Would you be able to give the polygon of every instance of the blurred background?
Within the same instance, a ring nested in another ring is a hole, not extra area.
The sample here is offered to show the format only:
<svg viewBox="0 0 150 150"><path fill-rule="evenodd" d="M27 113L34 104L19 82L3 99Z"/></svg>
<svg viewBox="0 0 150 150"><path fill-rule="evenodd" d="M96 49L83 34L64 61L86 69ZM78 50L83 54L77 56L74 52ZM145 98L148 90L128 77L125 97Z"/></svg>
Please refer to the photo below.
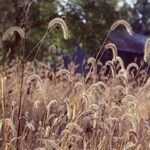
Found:
<svg viewBox="0 0 150 150"><path fill-rule="evenodd" d="M26 27L26 53L29 53L30 51L42 37L44 34L50 21L51 20L56 17L60 17L64 19L68 25L70 37L68 40L64 40L63 37L62 32L59 26L54 28L52 32L47 36L43 43L40 51L38 55L38 59L49 56L48 48L51 44L55 44L57 48L62 52L67 53L72 53L73 49L81 49L82 53L90 56L94 56L96 55L109 31L110 27L116 20L123 19L127 20L131 25L135 34L131 38L124 30L123 34L117 33L112 33L115 35L110 35L109 40L116 44L124 57L126 57L126 53L134 56L142 57L143 51L144 43L150 34L150 0L0 0L0 32L1 36L9 27L14 26ZM7 47L11 47L13 53L17 54L19 50L20 42L18 35L16 33L16 36L9 40L5 45L4 49L7 49Z"/></svg>

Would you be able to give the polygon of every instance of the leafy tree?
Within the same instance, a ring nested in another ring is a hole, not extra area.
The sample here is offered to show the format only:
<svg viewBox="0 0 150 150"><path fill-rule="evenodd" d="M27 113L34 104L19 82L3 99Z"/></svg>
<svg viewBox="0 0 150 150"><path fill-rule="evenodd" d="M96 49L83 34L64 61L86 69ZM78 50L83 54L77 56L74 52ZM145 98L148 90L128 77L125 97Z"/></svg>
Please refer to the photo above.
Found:
<svg viewBox="0 0 150 150"><path fill-rule="evenodd" d="M70 49L70 43L74 42L78 42L90 55L95 55L99 49L107 34L112 23L119 19L125 19L134 24L135 31L141 29L141 32L148 34L150 30L149 29L149 5L148 0L141 0L143 1L138 0L134 8L130 8L126 2L122 7L118 6L118 2L122 1L124 0L67 0L69 1L63 0L4 0L0 0L0 33L3 33L5 30L14 25L22 27L25 16L24 8L26 7L25 1L30 1L31 3L28 14L29 19L27 27L27 38L26 43L27 55L30 51L43 36L50 20L57 16L64 18L69 28L70 34L70 39L66 41L63 38L62 34L58 33L61 31L56 27L53 31L53 33L48 34L47 38L45 39L40 52L39 56L48 55L47 51L48 47L51 43L55 43L59 49ZM14 46L18 45L18 39L16 34ZM142 14L142 18L139 18L139 14ZM140 25L141 20L142 22L142 29Z"/></svg>
<svg viewBox="0 0 150 150"><path fill-rule="evenodd" d="M62 4L60 6L61 10L59 12L62 16L64 15L71 31L72 37L71 35L71 40L74 40L79 42L83 47L83 48L87 50L89 54L93 55L97 52L105 38L112 23L120 18L125 18L123 19L129 18L128 9L128 5L124 6L124 9L119 9L117 3L118 5L118 0L86 0L78 1L80 0L72 1L67 1L66 5Z"/></svg>
<svg viewBox="0 0 150 150"><path fill-rule="evenodd" d="M27 26L27 38L26 42L27 48L26 46L27 52L26 50L27 56L30 51L42 37L43 36L45 32L47 27L50 20L57 16L57 8L58 2L56 1L48 0L50 1L43 0L37 1L33 0L35 1L27 0L30 2L30 6L27 14L29 19ZM24 10L24 8L28 7L26 3L25 4L26 0L1 0L0 3L0 26L1 24L0 32L1 34L5 32L8 28L12 26L16 26L23 27L25 17L26 13ZM48 44L52 43L54 38L54 34L49 34L49 35L44 42L42 49L46 49L48 45ZM15 45L16 51L19 50L19 47L19 42L17 34L13 43ZM43 50L41 54L45 52ZM17 44L18 45L18 48L17 49ZM31 55L34 55L35 51L34 53ZM9 40L12 41L12 39Z"/></svg>
<svg viewBox="0 0 150 150"><path fill-rule="evenodd" d="M134 19L133 24L133 28L135 31L136 32L141 33L146 35L150 35L150 0L137 0L137 1L134 5L134 7L132 11Z"/></svg>

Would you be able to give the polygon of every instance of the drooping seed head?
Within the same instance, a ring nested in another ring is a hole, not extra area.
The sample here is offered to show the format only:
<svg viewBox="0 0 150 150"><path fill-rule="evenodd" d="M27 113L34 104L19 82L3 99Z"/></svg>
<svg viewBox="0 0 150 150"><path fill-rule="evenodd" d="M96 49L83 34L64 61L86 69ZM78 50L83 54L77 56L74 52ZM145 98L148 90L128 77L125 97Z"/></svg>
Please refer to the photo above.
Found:
<svg viewBox="0 0 150 150"><path fill-rule="evenodd" d="M111 43L107 43L109 44L106 44L105 49L111 49L113 54L113 60L116 60L116 58L118 54L117 48L115 44Z"/></svg>
<svg viewBox="0 0 150 150"><path fill-rule="evenodd" d="M121 19L122 20L118 20L112 24L110 29L111 31L115 30L118 26L122 25L125 26L125 27L127 31L130 35L133 35L133 33L131 25L125 20Z"/></svg>
<svg viewBox="0 0 150 150"><path fill-rule="evenodd" d="M11 36L16 32L18 32L21 38L23 39L25 36L24 30L21 28L16 26L12 26L14 27L11 27L4 33L2 37L2 41L4 41L10 36Z"/></svg>
<svg viewBox="0 0 150 150"><path fill-rule="evenodd" d="M68 39L68 37L69 37L67 24L65 22L62 18L57 18L59 17L53 19L49 22L48 27L48 28L52 28L56 25L58 25L56 24L60 25L63 32L64 39Z"/></svg>

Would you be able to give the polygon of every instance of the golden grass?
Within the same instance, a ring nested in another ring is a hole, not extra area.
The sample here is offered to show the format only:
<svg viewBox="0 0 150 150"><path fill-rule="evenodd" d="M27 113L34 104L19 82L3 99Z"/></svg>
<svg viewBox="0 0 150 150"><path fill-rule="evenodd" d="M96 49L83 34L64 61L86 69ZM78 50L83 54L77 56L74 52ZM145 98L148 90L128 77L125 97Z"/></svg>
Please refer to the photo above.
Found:
<svg viewBox="0 0 150 150"><path fill-rule="evenodd" d="M139 67L136 63L132 63L125 67L124 62L117 52L117 47L112 43L105 45L105 49L111 49L113 53L113 59L103 64L101 62L97 63L95 57L90 57L87 61L86 59L88 70L90 64L92 67L92 71L88 73L88 78L82 74L75 74L74 71L76 67L74 63L69 65L72 66L67 69L63 68L63 64L55 72L51 66L51 62L41 62L37 61L36 64L29 62L24 64L25 66L22 89L22 108L20 118L19 116L20 128L19 137L17 137L20 88L21 79L21 67L16 60L12 60L14 65L6 64L1 67L1 75L0 80L1 86L0 91L1 95L0 106L0 148L6 150L15 150L18 146L20 150L45 150L49 149L66 150L110 150L115 149L119 150L132 149L142 150L150 149L150 113L150 81L149 74L145 74L145 70ZM61 19L56 19L49 23L49 27L53 26L56 22L63 26L64 24ZM100 64L101 67L98 73L97 68ZM68 30L63 28L64 32ZM19 143L15 142L19 139Z"/></svg>

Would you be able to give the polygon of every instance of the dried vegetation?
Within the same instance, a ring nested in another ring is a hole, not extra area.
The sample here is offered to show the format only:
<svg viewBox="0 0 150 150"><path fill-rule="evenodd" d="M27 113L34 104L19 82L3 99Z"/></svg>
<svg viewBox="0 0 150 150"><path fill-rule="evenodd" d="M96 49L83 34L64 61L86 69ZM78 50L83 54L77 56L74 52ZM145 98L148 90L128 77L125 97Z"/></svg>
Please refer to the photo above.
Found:
<svg viewBox="0 0 150 150"><path fill-rule="evenodd" d="M88 78L85 74L75 73L76 66L73 62L68 70L63 67L63 63L55 72L51 66L51 62L41 62L37 61L25 63L23 74L24 74L23 78L21 77L20 61L12 60L11 62L3 64L0 71L0 109L0 148L6 150L13 150L17 149L22 150L103 150L127 150L131 149L142 150L150 150L150 81L149 74L135 63L131 63L126 68L121 57L118 56L117 47L112 43L105 44L105 50L112 50L113 56L112 60L109 60L104 64L92 57L84 61L87 62ZM57 23L61 25L65 38L68 37L67 27L63 20L56 18L49 23L49 27L53 26ZM20 28L14 27L5 33L0 42L4 40L15 31L19 32L20 35L23 39L24 33ZM124 24L130 34L131 32L131 27L124 21L118 21L110 27L113 31L120 23ZM147 57L149 40L145 48L146 55L144 60L148 60L149 56ZM20 91L22 91L21 99L22 101L20 111ZM18 121L21 127L18 130ZM22 78L24 82L20 87ZM18 116L19 110L20 112L19 119Z"/></svg>

